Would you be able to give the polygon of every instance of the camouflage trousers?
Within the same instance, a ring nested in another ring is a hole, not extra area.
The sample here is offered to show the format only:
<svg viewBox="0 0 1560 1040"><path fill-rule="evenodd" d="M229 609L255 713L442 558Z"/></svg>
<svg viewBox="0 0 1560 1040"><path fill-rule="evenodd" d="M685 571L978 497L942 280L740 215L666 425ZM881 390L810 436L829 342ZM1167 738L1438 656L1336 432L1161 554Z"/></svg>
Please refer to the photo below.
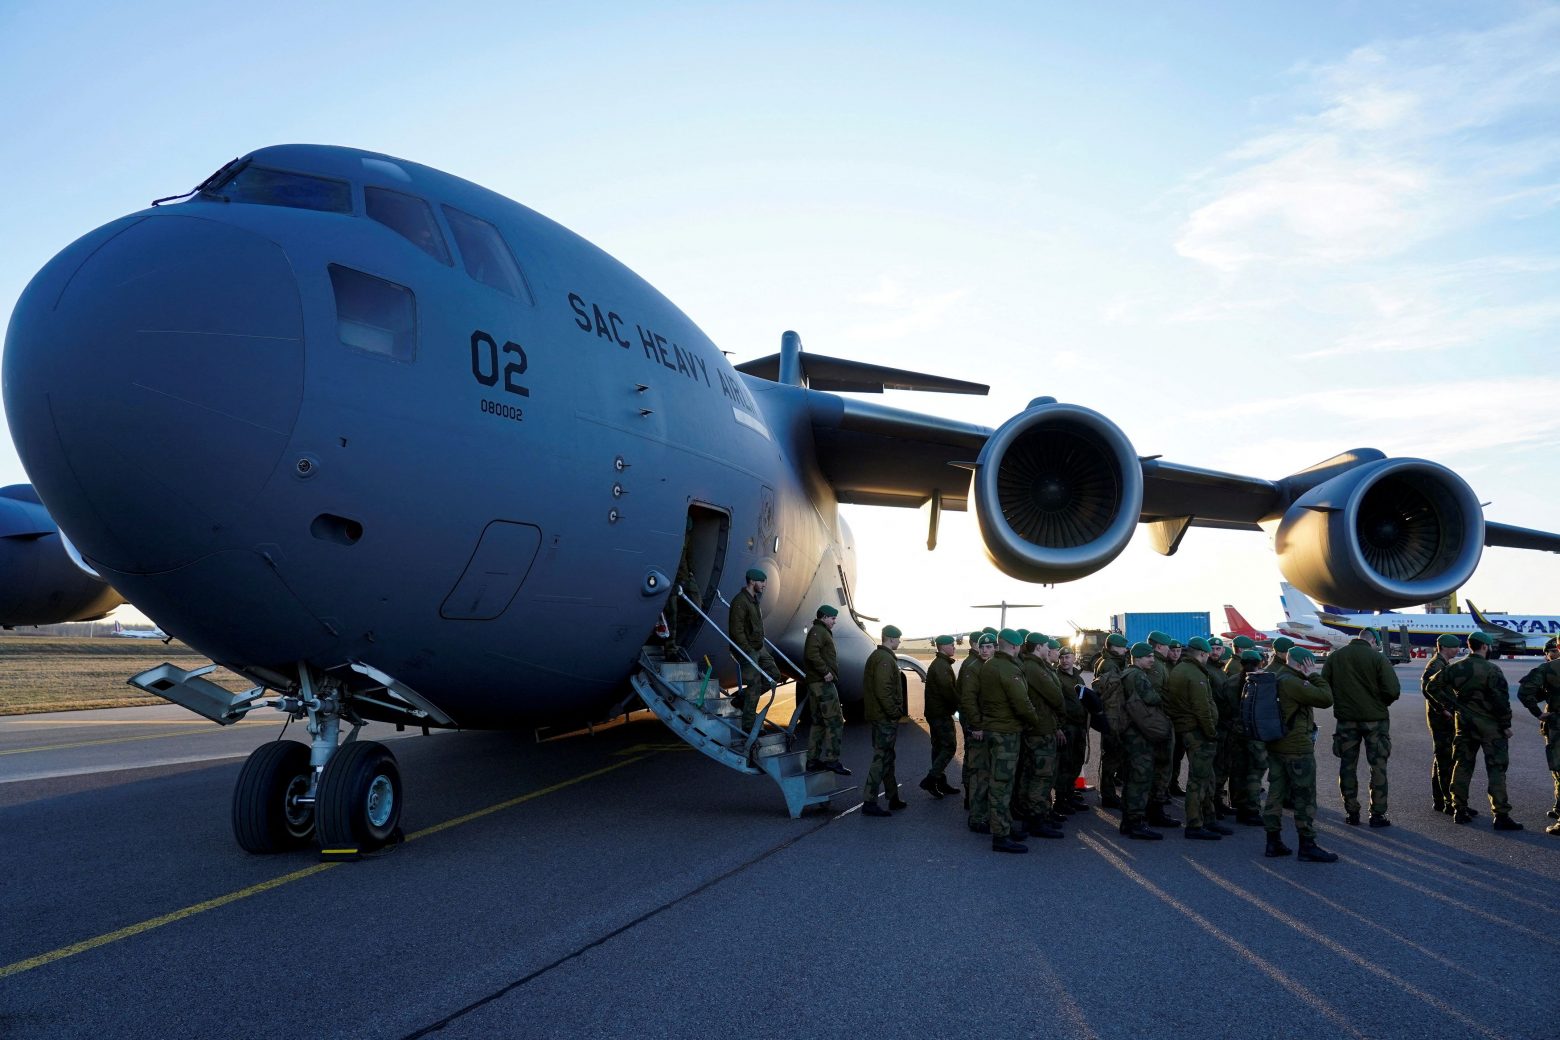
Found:
<svg viewBox="0 0 1560 1040"><path fill-rule="evenodd" d="M1125 783L1127 770L1126 764L1125 749L1119 737L1115 735L1102 735L1101 744L1098 786L1102 796L1118 794Z"/></svg>
<svg viewBox="0 0 1560 1040"><path fill-rule="evenodd" d="M1269 775L1270 767L1267 745L1263 742L1247 738L1246 743L1246 760L1247 766L1244 779L1245 795L1246 804L1253 810L1261 810L1264 804L1262 791L1264 780Z"/></svg>
<svg viewBox="0 0 1560 1040"><path fill-rule="evenodd" d="M1427 700L1426 705L1426 720L1432 738L1433 752L1431 767L1431 778L1433 801L1439 805L1452 803L1451 790L1455 733L1455 721Z"/></svg>
<svg viewBox="0 0 1560 1040"><path fill-rule="evenodd" d="M1545 741L1547 764L1552 776L1554 788L1554 808L1560 811L1560 719L1555 720L1545 720L1540 723L1540 732Z"/></svg>
<svg viewBox="0 0 1560 1040"><path fill-rule="evenodd" d="M1151 744L1153 769L1149 800L1153 803L1163 804L1169 801L1169 789L1172 779L1172 764L1173 738Z"/></svg>
<svg viewBox="0 0 1560 1040"><path fill-rule="evenodd" d="M769 685L764 678L765 674L778 680L780 674L778 667L767 649L749 653L757 662L763 674L739 657L742 690L731 701L741 709L741 724L744 734L750 733L755 727L759 703L768 693Z"/></svg>
<svg viewBox="0 0 1560 1040"><path fill-rule="evenodd" d="M963 788L966 807L969 813L969 823L977 828L988 822L989 762L989 752L986 739L974 739L970 734L970 729L966 726L964 730L964 755Z"/></svg>
<svg viewBox="0 0 1560 1040"><path fill-rule="evenodd" d="M927 721L931 745L932 760L927 776L932 779L945 778L945 772L957 749L957 742L955 726L952 716L934 717L928 716Z"/></svg>
<svg viewBox="0 0 1560 1040"><path fill-rule="evenodd" d="M986 815L993 838L1006 837L1012 829L1011 799L1015 775L1020 758L1021 735L1016 733L997 733L986 731L986 744L989 763L989 777Z"/></svg>
<svg viewBox="0 0 1560 1040"><path fill-rule="evenodd" d="M1088 737L1088 728L1068 723L1062 727L1067 743L1057 749L1057 763L1055 775L1055 795L1058 800L1063 800L1073 797L1076 782L1083 769Z"/></svg>
<svg viewBox="0 0 1560 1040"><path fill-rule="evenodd" d="M1196 828L1217 821L1214 806L1213 765L1218 739L1208 737L1199 730L1191 730L1178 734L1184 748L1188 766L1185 801L1186 823L1187 828Z"/></svg>
<svg viewBox="0 0 1560 1040"><path fill-rule="evenodd" d="M1470 782L1478 752L1484 752L1488 797L1492 813L1509 814L1511 806L1507 795L1506 774L1509 764L1509 744L1499 723L1485 716L1460 712L1457 719L1451 784L1452 800L1455 810L1468 808Z"/></svg>
<svg viewBox="0 0 1560 1040"><path fill-rule="evenodd" d="M1153 780L1155 761L1154 746L1134 728L1129 726L1123 733L1123 751L1127 770L1122 796L1124 816L1128 819L1142 819L1145 815Z"/></svg>
<svg viewBox="0 0 1560 1040"><path fill-rule="evenodd" d="M1301 755L1287 755L1269 751L1267 755L1269 770L1269 789L1263 812L1263 820L1266 831L1271 834L1279 833L1282 828L1283 803L1287 799L1292 801L1296 829L1302 839L1313 839L1315 835L1316 791L1316 766L1314 753L1309 752Z"/></svg>
<svg viewBox="0 0 1560 1040"><path fill-rule="evenodd" d="M868 771L863 789L863 801L872 801L876 799L881 788L891 800L898 798L898 786L895 774L896 743L898 721L876 721L871 723L871 735L874 754Z"/></svg>
<svg viewBox="0 0 1560 1040"><path fill-rule="evenodd" d="M835 762L840 758L843 727L843 712L836 684L831 682L809 684L808 689L811 729L809 735L807 761L812 762Z"/></svg>
<svg viewBox="0 0 1560 1040"><path fill-rule="evenodd" d="M1385 816L1388 811L1388 760L1391 753L1390 719L1372 722L1338 721L1333 736L1333 754L1340 760L1339 785L1346 812L1353 814L1361 810L1358 786L1358 762L1360 750L1363 743L1370 772L1370 814Z"/></svg>
<svg viewBox="0 0 1560 1040"><path fill-rule="evenodd" d="M1046 813L1050 809L1052 788L1058 765L1058 751L1054 735L1040 736L1024 735L1022 739L1023 757L1020 772L1022 779L1015 803L1022 816L1030 818Z"/></svg>
<svg viewBox="0 0 1560 1040"><path fill-rule="evenodd" d="M1214 760L1214 796L1216 801L1228 797L1229 803L1237 808L1241 808L1244 796L1245 742L1243 734L1221 722Z"/></svg>

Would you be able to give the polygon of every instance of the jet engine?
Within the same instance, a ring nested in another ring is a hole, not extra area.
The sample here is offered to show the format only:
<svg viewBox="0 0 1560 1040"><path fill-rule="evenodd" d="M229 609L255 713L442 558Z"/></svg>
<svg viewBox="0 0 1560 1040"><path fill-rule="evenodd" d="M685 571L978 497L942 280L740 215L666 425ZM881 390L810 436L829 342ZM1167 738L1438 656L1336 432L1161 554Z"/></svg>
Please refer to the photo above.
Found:
<svg viewBox="0 0 1560 1040"><path fill-rule="evenodd" d="M1470 486L1454 472L1436 463L1414 458L1386 458L1348 470L1306 491L1289 507L1276 527L1274 543L1282 572L1291 583L1323 602L1355 604L1383 609L1422 603L1446 595L1466 582L1480 560L1486 532L1482 508Z"/></svg>
<svg viewBox="0 0 1560 1040"><path fill-rule="evenodd" d="M30 485L16 485L0 488L0 627L29 626L99 619L124 601L113 588L80 570L70 559L55 525Z"/></svg>
<svg viewBox="0 0 1560 1040"><path fill-rule="evenodd" d="M971 496L987 554L1001 571L1020 580L1045 583L1073 580L1103 568L1124 550L1136 528L1143 501L1142 466L1128 438L1114 423L1091 409L1041 398L1002 425L983 445L972 481Z"/></svg>

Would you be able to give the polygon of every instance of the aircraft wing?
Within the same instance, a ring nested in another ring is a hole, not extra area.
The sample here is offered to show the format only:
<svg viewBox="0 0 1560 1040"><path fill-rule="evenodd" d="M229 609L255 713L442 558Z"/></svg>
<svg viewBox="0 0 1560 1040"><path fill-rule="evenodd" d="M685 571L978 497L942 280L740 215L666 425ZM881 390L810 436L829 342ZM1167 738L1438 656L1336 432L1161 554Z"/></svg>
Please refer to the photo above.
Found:
<svg viewBox="0 0 1560 1040"><path fill-rule="evenodd" d="M1560 534L1556 534L1507 524L1485 521L1485 545L1551 552L1560 552Z"/></svg>
<svg viewBox="0 0 1560 1040"><path fill-rule="evenodd" d="M1525 648L1527 644L1527 637L1494 623L1468 598L1467 603L1469 612L1482 631L1495 638L1498 646L1512 646Z"/></svg>

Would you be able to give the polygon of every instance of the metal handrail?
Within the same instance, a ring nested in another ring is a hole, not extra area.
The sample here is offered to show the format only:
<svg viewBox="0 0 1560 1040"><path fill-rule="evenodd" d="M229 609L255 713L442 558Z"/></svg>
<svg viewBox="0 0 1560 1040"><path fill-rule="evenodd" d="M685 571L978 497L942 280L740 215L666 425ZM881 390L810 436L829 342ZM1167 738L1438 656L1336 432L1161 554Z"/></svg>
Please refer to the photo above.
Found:
<svg viewBox="0 0 1560 1040"><path fill-rule="evenodd" d="M778 693L778 681L763 670L751 656L730 638L684 591L679 584L675 589L675 595L690 606L701 617L712 626L717 634L768 683L770 692L769 702L760 709L755 708L755 723L752 730L745 734L745 747L751 747L762 730L767 717L767 713ZM729 607L730 603L716 589L716 596ZM746 697L748 688L741 686L741 677L739 672L739 688Z"/></svg>

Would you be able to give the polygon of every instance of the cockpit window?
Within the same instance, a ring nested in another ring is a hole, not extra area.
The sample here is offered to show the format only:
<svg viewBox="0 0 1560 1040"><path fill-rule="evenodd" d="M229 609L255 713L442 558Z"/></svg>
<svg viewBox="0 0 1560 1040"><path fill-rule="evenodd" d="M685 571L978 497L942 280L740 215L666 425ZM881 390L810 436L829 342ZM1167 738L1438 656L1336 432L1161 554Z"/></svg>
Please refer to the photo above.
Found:
<svg viewBox="0 0 1560 1040"><path fill-rule="evenodd" d="M490 223L446 205L442 207L455 239L467 273L476 280L506 294L535 305L524 275L498 230Z"/></svg>
<svg viewBox="0 0 1560 1040"><path fill-rule="evenodd" d="M248 164L241 167L225 179L203 189L201 194L230 202L279 206L345 214L352 213L351 186L346 182L278 170Z"/></svg>
<svg viewBox="0 0 1560 1040"><path fill-rule="evenodd" d="M368 217L392 229L441 263L450 264L451 259L445 242L428 204L419 198L399 192L373 187L365 187L365 204Z"/></svg>
<svg viewBox="0 0 1560 1040"><path fill-rule="evenodd" d="M410 289L354 269L332 264L329 271L336 304L338 336L343 344L353 349L381 355L403 362L414 361L416 351L416 307L414 295Z"/></svg>

